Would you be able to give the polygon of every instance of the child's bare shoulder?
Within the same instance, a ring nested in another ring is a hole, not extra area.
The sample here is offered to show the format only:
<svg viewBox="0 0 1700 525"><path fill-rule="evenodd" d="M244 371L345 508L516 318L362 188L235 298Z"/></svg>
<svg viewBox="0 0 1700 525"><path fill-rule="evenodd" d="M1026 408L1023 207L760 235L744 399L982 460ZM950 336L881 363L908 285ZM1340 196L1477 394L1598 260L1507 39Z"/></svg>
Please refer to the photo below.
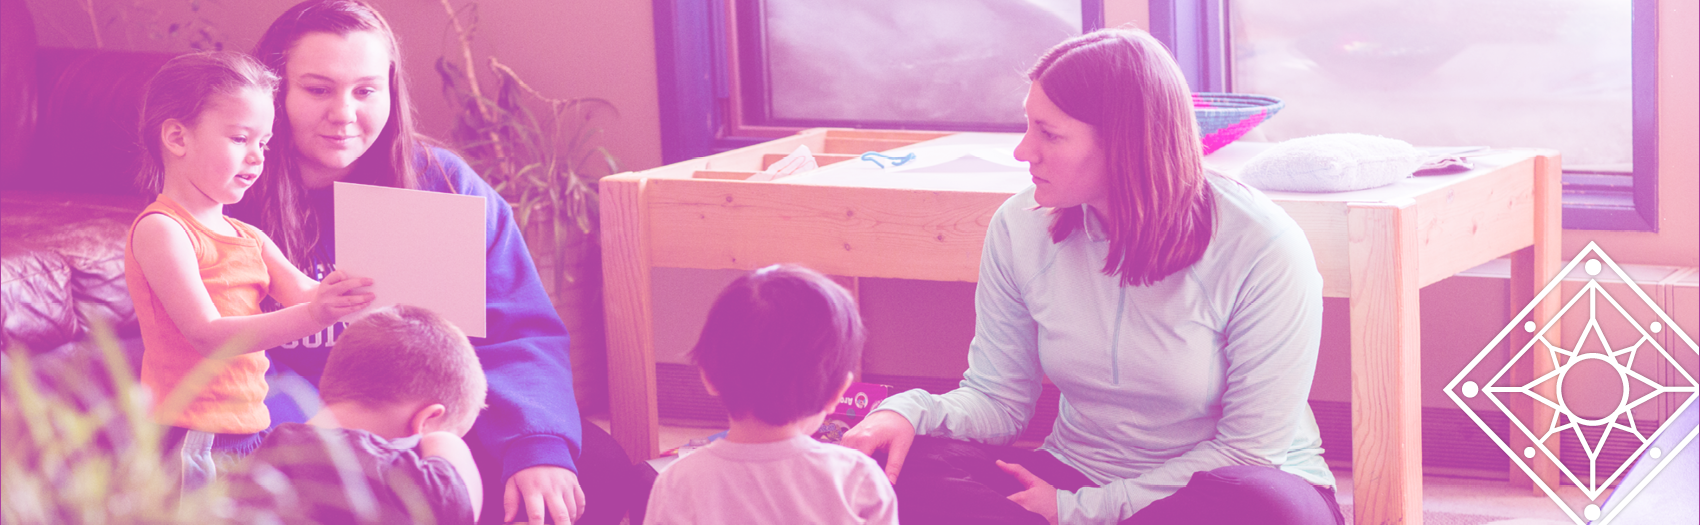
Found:
<svg viewBox="0 0 1700 525"><path fill-rule="evenodd" d="M150 241L167 240L181 238L187 243L188 233L184 225L176 219L163 213L147 213L138 218L134 225L132 235L138 240Z"/></svg>
<svg viewBox="0 0 1700 525"><path fill-rule="evenodd" d="M152 271L149 275L158 276L158 271L181 264L192 264L200 256L196 252L197 247L187 227L175 218L161 213L149 213L137 219L131 230L128 249L132 252L145 271Z"/></svg>

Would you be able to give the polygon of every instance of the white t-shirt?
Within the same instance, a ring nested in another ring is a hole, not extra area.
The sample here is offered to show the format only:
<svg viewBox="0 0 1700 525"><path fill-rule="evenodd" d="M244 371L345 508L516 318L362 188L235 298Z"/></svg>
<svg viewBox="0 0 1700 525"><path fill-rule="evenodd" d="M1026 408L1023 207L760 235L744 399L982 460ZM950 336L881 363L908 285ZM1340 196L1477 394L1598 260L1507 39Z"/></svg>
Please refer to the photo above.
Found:
<svg viewBox="0 0 1700 525"><path fill-rule="evenodd" d="M898 520L895 494L882 469L870 458L853 449L822 443L804 435L789 440L758 444L736 443L721 439L686 456L663 469L653 487L646 512L645 524L741 523L760 524L896 524Z"/></svg>

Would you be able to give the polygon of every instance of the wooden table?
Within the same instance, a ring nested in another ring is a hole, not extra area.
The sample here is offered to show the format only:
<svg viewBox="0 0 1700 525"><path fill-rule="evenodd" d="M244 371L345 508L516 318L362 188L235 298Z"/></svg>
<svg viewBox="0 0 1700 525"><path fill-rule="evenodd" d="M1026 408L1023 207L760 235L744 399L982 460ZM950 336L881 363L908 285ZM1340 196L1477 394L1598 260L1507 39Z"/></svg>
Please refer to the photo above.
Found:
<svg viewBox="0 0 1700 525"><path fill-rule="evenodd" d="M894 173L875 170L855 157L865 151L918 152L934 158L999 147L1010 149L1019 134L899 132L819 129L749 147L642 172L611 175L600 183L613 436L634 458L656 457L659 447L650 268L752 269L779 262L801 263L830 275L975 282L985 230L997 206L1030 183L1026 173ZM1513 255L1511 311L1519 311L1560 267L1560 161L1556 151L1499 150L1473 158L1477 169L1458 174L1420 177L1377 189L1329 194L1269 193L1305 230L1324 280L1324 296L1350 298L1355 522L1360 523L1421 523L1421 440L1419 288L1489 260ZM800 145L808 145L822 165L821 169L770 182L742 181ZM1235 143L1206 158L1206 164L1229 175L1267 144ZM1534 310L1539 321L1551 318L1559 306L1556 294ZM1556 468L1542 472L1556 481Z"/></svg>

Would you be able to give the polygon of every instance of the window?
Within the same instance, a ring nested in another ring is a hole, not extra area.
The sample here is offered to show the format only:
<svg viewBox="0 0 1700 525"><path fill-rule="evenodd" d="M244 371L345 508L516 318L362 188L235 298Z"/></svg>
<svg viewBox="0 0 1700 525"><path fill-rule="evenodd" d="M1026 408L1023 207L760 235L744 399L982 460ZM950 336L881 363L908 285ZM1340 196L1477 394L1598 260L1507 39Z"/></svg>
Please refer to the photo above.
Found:
<svg viewBox="0 0 1700 525"><path fill-rule="evenodd" d="M1281 114L1258 128L1270 141L1331 132L1360 132L1399 138L1419 145L1548 147L1564 153L1564 223L1567 228L1653 231L1656 227L1656 150L1654 4L1653 0L1414 0L1339 4L1297 0L1157 0L1152 3L1153 33L1172 47L1193 85L1204 91L1238 91L1276 96L1288 102Z"/></svg>
<svg viewBox="0 0 1700 525"><path fill-rule="evenodd" d="M1311 0L1149 0L1151 32L1170 46L1195 91L1244 91L1278 96L1289 102L1281 114L1259 128L1271 140L1335 131L1373 132L1424 145L1532 146L1558 149L1564 153L1564 225L1572 229L1657 231L1656 0L1401 0L1318 4ZM831 126L954 130L1019 130L1019 96L983 78L1016 79L1049 43L1031 50L992 38L990 42L1019 49L983 54L973 38L1004 36L1006 31L955 31L993 19L1046 19L1034 41L1054 42L1103 26L1103 0L873 0L850 2L795 0L654 0L664 160L670 163L784 136L804 127ZM970 15L950 16L964 5L980 10ZM1067 25L1068 33L1038 38ZM907 60L890 54L912 50Z"/></svg>
<svg viewBox="0 0 1700 525"><path fill-rule="evenodd" d="M1063 39L1102 27L1102 0L871 0L824 2L813 0L722 0L706 2L656 0L658 74L661 86L665 161L673 162L820 126L973 131L1021 131L1025 124L1020 103L1027 90L1024 74L1043 52Z"/></svg>

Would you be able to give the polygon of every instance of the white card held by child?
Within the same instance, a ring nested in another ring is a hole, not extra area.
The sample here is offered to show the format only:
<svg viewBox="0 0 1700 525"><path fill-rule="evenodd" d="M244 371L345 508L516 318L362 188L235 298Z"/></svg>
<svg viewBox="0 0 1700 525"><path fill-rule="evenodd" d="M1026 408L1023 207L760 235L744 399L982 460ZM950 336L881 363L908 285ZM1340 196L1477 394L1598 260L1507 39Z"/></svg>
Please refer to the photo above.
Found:
<svg viewBox="0 0 1700 525"><path fill-rule="evenodd" d="M470 337L486 336L485 298L486 204L483 197L338 182L334 185L336 252L337 267L350 275L373 278L377 298L367 311L396 304L407 304L432 310L450 321Z"/></svg>

